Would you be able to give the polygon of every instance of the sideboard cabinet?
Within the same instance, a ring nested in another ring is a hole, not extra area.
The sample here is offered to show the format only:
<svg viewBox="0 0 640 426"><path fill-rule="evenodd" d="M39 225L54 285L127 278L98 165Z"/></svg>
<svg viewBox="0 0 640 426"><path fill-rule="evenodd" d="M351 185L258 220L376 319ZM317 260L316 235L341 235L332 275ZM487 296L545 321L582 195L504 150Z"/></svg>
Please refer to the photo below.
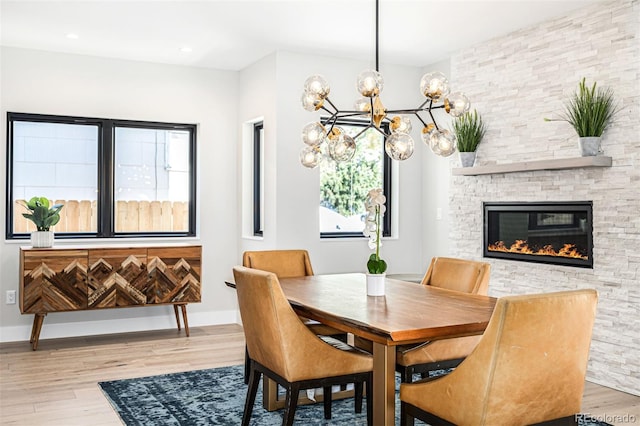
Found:
<svg viewBox="0 0 640 426"><path fill-rule="evenodd" d="M173 305L178 329L181 330L179 307L181 311L186 335L189 336L186 304L201 302L201 246L183 246L115 248L35 248L25 247L20 249L20 306L21 314L35 314L30 342L36 351L44 318L48 313L142 306Z"/></svg>

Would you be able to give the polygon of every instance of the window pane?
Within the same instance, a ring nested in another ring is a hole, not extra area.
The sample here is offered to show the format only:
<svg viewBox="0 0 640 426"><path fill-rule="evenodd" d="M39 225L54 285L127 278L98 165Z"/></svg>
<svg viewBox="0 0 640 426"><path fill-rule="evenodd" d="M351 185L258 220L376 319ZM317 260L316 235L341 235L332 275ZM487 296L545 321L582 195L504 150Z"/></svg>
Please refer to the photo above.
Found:
<svg viewBox="0 0 640 426"><path fill-rule="evenodd" d="M115 232L177 232L189 231L190 158L190 131L141 128L115 127L115 171L114 175L115 199Z"/></svg>
<svg viewBox="0 0 640 426"><path fill-rule="evenodd" d="M383 146L384 140L381 134L375 129L369 129L356 139L357 147L355 156L350 162L336 163L332 161L323 161L320 166L320 233L359 233L363 230L366 213L364 202L369 191L375 188L383 188ZM353 137L362 130L363 126L339 123L346 133Z"/></svg>
<svg viewBox="0 0 640 426"><path fill-rule="evenodd" d="M22 216L27 210L20 204L35 196L48 198L51 202L65 205L60 212L60 222L51 229L57 234L66 233L97 232L97 175L98 126L87 125L13 121L12 161L13 173L13 234L30 232L35 230L33 223Z"/></svg>
<svg viewBox="0 0 640 426"><path fill-rule="evenodd" d="M254 236L263 236L264 220L264 147L264 132L263 123L259 122L254 125L254 143L253 145L254 149L253 153L254 157L253 170L253 212Z"/></svg>

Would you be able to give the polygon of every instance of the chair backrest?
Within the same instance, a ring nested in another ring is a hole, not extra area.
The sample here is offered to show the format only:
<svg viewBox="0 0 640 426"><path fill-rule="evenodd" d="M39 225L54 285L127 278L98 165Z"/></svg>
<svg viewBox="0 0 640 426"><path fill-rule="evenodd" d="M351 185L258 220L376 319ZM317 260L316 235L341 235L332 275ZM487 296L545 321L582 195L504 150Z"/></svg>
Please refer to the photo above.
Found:
<svg viewBox="0 0 640 426"><path fill-rule="evenodd" d="M490 272L490 264L485 262L445 257L434 257L422 281L422 285L430 285L436 287L468 293L486 295L488 291L488 287Z"/></svg>
<svg viewBox="0 0 640 426"><path fill-rule="evenodd" d="M597 300L596 290L577 290L563 292L518 296L509 296L499 299L487 328L475 350L449 375L432 383L423 400L429 400L427 411L460 425L498 425L531 424L574 415L580 411Z"/></svg>
<svg viewBox="0 0 640 426"><path fill-rule="evenodd" d="M288 302L279 283L277 276L273 273L255 269L238 266L233 269L240 312L242 320L249 357L289 381L295 381L346 374L355 370L366 371L371 368L371 360L366 356L340 351L325 343L304 325Z"/></svg>
<svg viewBox="0 0 640 426"><path fill-rule="evenodd" d="M243 266L255 269L258 269L274 273L280 278L297 277L314 275L309 256L307 250L270 250L266 251L246 251L243 255Z"/></svg>

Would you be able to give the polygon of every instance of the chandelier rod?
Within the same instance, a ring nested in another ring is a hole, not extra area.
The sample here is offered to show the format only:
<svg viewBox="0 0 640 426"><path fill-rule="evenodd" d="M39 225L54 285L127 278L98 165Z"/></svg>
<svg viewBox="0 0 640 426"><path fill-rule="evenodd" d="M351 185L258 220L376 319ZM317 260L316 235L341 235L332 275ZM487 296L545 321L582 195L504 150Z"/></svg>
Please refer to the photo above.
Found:
<svg viewBox="0 0 640 426"><path fill-rule="evenodd" d="M375 3L375 69L378 73L379 71L379 0L376 0Z"/></svg>

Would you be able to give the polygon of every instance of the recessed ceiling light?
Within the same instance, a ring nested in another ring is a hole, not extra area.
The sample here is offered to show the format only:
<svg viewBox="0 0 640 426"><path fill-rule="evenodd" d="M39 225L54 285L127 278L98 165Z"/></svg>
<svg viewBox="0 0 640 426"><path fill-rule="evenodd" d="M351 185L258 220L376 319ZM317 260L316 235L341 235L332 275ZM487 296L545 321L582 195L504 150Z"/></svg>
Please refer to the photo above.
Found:
<svg viewBox="0 0 640 426"><path fill-rule="evenodd" d="M78 34L74 33L67 33L66 36L68 39L77 39L79 38Z"/></svg>
<svg viewBox="0 0 640 426"><path fill-rule="evenodd" d="M192 48L187 46L183 46L185 47L180 48L180 51L184 53L188 53L192 52Z"/></svg>

